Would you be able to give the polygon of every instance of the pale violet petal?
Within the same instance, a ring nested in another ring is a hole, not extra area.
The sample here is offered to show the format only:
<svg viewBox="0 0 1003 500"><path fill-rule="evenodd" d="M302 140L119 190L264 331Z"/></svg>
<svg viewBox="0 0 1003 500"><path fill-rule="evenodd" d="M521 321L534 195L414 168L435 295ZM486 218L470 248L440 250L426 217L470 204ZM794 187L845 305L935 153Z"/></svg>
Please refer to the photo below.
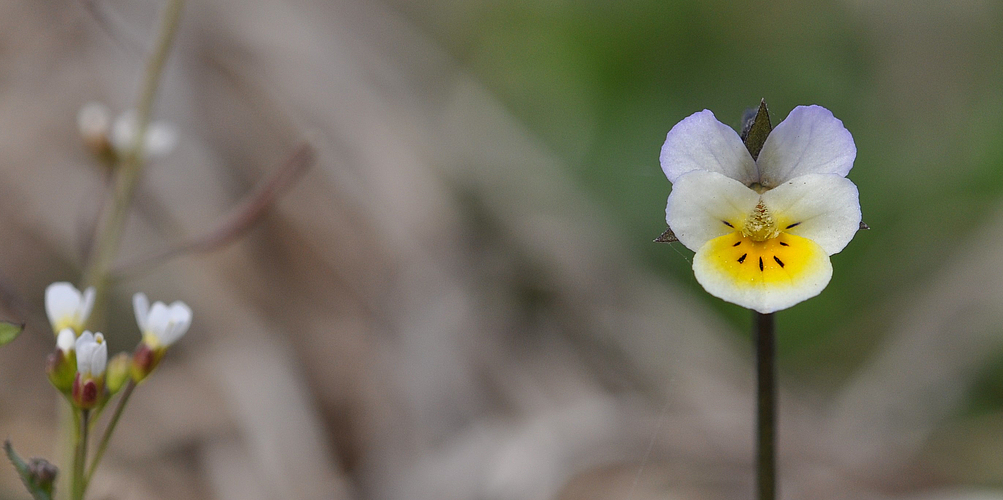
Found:
<svg viewBox="0 0 1003 500"><path fill-rule="evenodd" d="M856 149L852 136L839 119L835 118L829 110L820 106L797 106L769 135L757 160L762 185L771 188L802 175L811 174L834 174L845 177L851 169L856 155Z"/></svg>
<svg viewBox="0 0 1003 500"><path fill-rule="evenodd" d="M67 282L56 282L51 284L46 288L45 297L45 309L50 322L54 329L61 329L67 326L73 326L65 323L74 319L77 313L81 300L80 292L71 284Z"/></svg>
<svg viewBox="0 0 1003 500"><path fill-rule="evenodd" d="M661 166L669 181L675 183L680 176L688 172L700 170L716 172L739 181L746 186L751 185L759 180L756 164L738 135L732 128L718 121L710 110L705 110L689 116L675 125L668 133L660 154Z"/></svg>
<svg viewBox="0 0 1003 500"><path fill-rule="evenodd" d="M149 311L149 303L148 299L144 293L140 292L133 295L133 299L134 311L137 323L141 333L145 334L147 327Z"/></svg>
<svg viewBox="0 0 1003 500"><path fill-rule="evenodd" d="M830 281L832 274L831 262L821 247L806 238L791 236L780 236L789 240L789 246L776 245L775 249L740 246L736 248L733 235L726 235L709 241L696 252L693 259L694 276L708 293L724 300L765 314L785 309L819 294ZM799 259L788 259L785 267L777 257L777 253L790 250Z"/></svg>
<svg viewBox="0 0 1003 500"><path fill-rule="evenodd" d="M666 220L670 228L682 244L695 251L711 239L737 230L759 202L760 195L740 182L717 172L693 171L679 177L673 185L666 207Z"/></svg>
<svg viewBox="0 0 1003 500"><path fill-rule="evenodd" d="M835 174L811 174L797 177L763 194L763 202L772 212L781 230L810 239L822 247L828 255L838 253L848 244L859 228L861 217L857 187L848 179Z"/></svg>

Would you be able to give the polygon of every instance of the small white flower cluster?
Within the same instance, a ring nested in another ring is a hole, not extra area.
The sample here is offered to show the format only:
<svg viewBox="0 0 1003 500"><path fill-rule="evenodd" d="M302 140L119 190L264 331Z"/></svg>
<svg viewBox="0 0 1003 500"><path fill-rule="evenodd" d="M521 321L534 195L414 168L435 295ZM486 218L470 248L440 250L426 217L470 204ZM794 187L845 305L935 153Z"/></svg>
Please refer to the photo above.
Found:
<svg viewBox="0 0 1003 500"><path fill-rule="evenodd" d="M95 154L101 156L111 155L119 157L125 156L134 147L138 126L138 121L135 111L129 110L120 115L112 122L110 108L99 102L89 102L80 109L77 118L78 130L87 147ZM148 125L142 146L144 160L151 161L164 157L176 147L178 140L178 134L174 127L164 122L153 122Z"/></svg>
<svg viewBox="0 0 1003 500"><path fill-rule="evenodd" d="M83 293L66 281L50 284L46 291L46 311L54 331L57 335L56 350L50 358L48 372L53 385L69 396L79 408L91 408L100 402L105 394L106 370L108 363L107 345L103 333L86 331L85 326L94 304L95 290L88 287ZM178 301L169 306L157 301L151 307L145 294L137 293L134 297L135 314L142 338L129 363L113 363L116 373L108 376L108 392L115 393L129 375L135 383L141 382L157 365L168 347L178 341L187 331L191 323L192 311L185 303Z"/></svg>

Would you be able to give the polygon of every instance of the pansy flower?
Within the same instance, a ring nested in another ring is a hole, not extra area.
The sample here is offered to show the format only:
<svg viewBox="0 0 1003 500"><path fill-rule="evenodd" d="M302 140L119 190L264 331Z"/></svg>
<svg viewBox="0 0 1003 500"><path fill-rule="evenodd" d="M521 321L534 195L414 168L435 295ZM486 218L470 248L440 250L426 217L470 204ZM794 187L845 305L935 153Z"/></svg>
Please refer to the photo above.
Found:
<svg viewBox="0 0 1003 500"><path fill-rule="evenodd" d="M851 135L831 112L819 106L799 106L771 131L755 160L737 133L705 110L687 117L671 129L661 150L660 165L673 187L666 207L666 221L677 239L694 252L693 265L696 280L712 295L764 314L787 308L820 293L831 279L832 269L829 256L843 250L860 226L861 218L857 187L845 177L851 169L857 152Z"/></svg>

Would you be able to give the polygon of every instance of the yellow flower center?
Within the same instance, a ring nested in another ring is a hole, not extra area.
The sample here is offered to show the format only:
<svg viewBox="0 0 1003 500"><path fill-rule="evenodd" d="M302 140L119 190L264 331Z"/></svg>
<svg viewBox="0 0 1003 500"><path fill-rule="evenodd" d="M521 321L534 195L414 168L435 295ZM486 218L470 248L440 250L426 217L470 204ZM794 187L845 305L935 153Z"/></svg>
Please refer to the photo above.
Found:
<svg viewBox="0 0 1003 500"><path fill-rule="evenodd" d="M762 242L775 238L780 234L780 230L777 225L775 220L766 206L760 201L746 219L741 231L742 235L757 242Z"/></svg>
<svg viewBox="0 0 1003 500"><path fill-rule="evenodd" d="M733 283L741 287L757 287L765 285L776 285L789 286L798 283L804 278L816 275L818 267L828 262L825 252L811 240L777 230L777 237L763 240L758 240L737 231L714 239L706 244L704 259L721 275L729 276Z"/></svg>
<svg viewBox="0 0 1003 500"><path fill-rule="evenodd" d="M709 241L701 251L701 260L718 275L728 276L733 283L741 288L769 286L787 287L796 285L806 279L813 279L828 263L827 254L814 241L789 233L790 230L800 225L800 221L790 220L782 214L775 214L761 200L746 217L744 221L738 218L722 222L734 231Z"/></svg>

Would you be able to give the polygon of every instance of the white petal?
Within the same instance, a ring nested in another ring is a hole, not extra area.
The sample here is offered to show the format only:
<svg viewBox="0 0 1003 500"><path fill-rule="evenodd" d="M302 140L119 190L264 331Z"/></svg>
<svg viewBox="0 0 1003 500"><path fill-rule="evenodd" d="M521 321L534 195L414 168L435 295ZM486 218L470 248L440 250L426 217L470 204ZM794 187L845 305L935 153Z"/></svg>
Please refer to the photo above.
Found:
<svg viewBox="0 0 1003 500"><path fill-rule="evenodd" d="M102 334L98 332L95 336L95 347L91 354L91 365L90 369L91 373L94 377L100 377L105 371L107 363L107 345Z"/></svg>
<svg viewBox="0 0 1003 500"><path fill-rule="evenodd" d="M84 331L80 336L76 338L75 344L75 348L78 350L83 346L94 342L94 338L93 334L89 331Z"/></svg>
<svg viewBox="0 0 1003 500"><path fill-rule="evenodd" d="M46 288L45 297L45 306L48 318L53 328L61 329L68 325L61 325L60 323L70 320L74 317L80 304L81 299L80 292L71 284L67 282L57 282L51 284Z"/></svg>
<svg viewBox="0 0 1003 500"><path fill-rule="evenodd" d="M727 301L763 313L768 313L787 308L819 294L831 280L832 270L829 258L821 247L806 238L782 233L778 238L758 243L735 232L709 241L695 253L693 263L695 277L708 293Z"/></svg>
<svg viewBox="0 0 1003 500"><path fill-rule="evenodd" d="M149 333L155 335L162 343L162 338L170 323L170 311L163 302L158 301L154 302L147 317L146 329L143 334Z"/></svg>
<svg viewBox="0 0 1003 500"><path fill-rule="evenodd" d="M74 331L70 328L65 328L57 335L57 348L61 350L64 354L68 354L71 351L75 350L76 336Z"/></svg>
<svg viewBox="0 0 1003 500"><path fill-rule="evenodd" d="M717 120L711 111L705 110L689 116L675 125L669 132L661 150L660 159L661 166L669 181L675 183L678 177L688 172L702 170L717 172L748 185L760 181L756 164L737 133L731 128Z"/></svg>
<svg viewBox="0 0 1003 500"><path fill-rule="evenodd" d="M147 159L155 159L163 157L172 151L175 147L178 141L178 136L177 132L171 125L160 122L154 122L149 125L145 138L144 155Z"/></svg>
<svg viewBox="0 0 1003 500"><path fill-rule="evenodd" d="M773 187L798 176L815 173L824 174L834 174L845 177L852 167L856 152L852 136L839 119L835 118L830 111L820 106L797 106L769 135L757 160L762 186Z"/></svg>
<svg viewBox="0 0 1003 500"><path fill-rule="evenodd" d="M111 126L111 113L107 106L99 102L91 102L85 104L78 112L77 119L78 129L82 137L86 139L102 139L106 137Z"/></svg>
<svg viewBox="0 0 1003 500"><path fill-rule="evenodd" d="M134 110L128 110L120 115L114 122L111 133L111 141L113 146L121 155L132 149L135 142L138 125L138 119Z"/></svg>
<svg viewBox="0 0 1003 500"><path fill-rule="evenodd" d="M88 287L83 293L81 300L76 313L76 318L79 324L85 324L94 306L96 295L96 291L94 287Z"/></svg>
<svg viewBox="0 0 1003 500"><path fill-rule="evenodd" d="M736 231L741 225L759 202L760 195L740 182L715 172L694 171L679 177L673 185L666 208L666 221L675 235L687 248L696 251L708 241L719 236Z"/></svg>
<svg viewBox="0 0 1003 500"><path fill-rule="evenodd" d="M763 194L763 202L773 213L779 227L786 232L804 237L812 240L824 249L829 256L840 251L849 243L859 228L861 217L857 188L850 180L835 174L812 174L795 178ZM792 224L798 224L788 229Z"/></svg>
<svg viewBox="0 0 1003 500"><path fill-rule="evenodd" d="M86 330L81 336L77 338L75 347L77 359L77 372L83 374L92 373L92 366L91 362L93 357L94 350L98 348L98 344L95 342L93 334Z"/></svg>
<svg viewBox="0 0 1003 500"><path fill-rule="evenodd" d="M185 303L180 301L176 301L170 305L170 328L164 334L161 340L165 347L171 345L181 338L187 331L190 326L192 315L191 309Z"/></svg>
<svg viewBox="0 0 1003 500"><path fill-rule="evenodd" d="M141 292L134 294L133 301L135 317L141 333L145 335L147 329L149 310L149 302L144 293Z"/></svg>

